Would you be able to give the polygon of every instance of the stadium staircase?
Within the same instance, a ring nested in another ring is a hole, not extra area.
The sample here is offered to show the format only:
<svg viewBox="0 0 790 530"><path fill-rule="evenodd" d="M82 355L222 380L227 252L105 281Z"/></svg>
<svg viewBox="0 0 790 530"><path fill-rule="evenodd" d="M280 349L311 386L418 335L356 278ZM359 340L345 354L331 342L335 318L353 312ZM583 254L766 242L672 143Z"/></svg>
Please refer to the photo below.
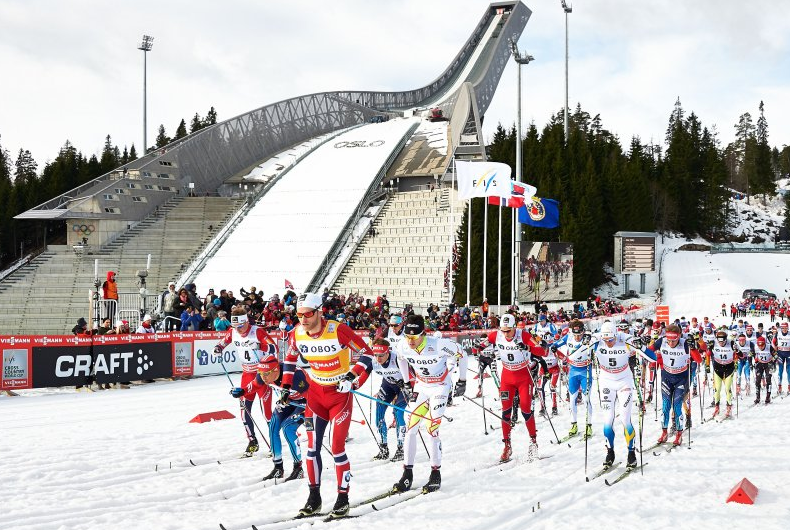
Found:
<svg viewBox="0 0 790 530"><path fill-rule="evenodd" d="M381 294L386 294L392 308L401 308L410 302L416 311L423 311L429 303L441 303L447 300L448 294L444 286L444 272L451 254L454 235L459 228L463 213L464 202L455 200L456 192L447 188L430 191L414 191L397 193L385 205L374 222L375 236L368 234L357 248L332 287L332 291L342 295L357 291L366 298L374 299ZM451 215L451 201L455 201L454 209Z"/></svg>
<svg viewBox="0 0 790 530"><path fill-rule="evenodd" d="M98 258L99 278L103 283L109 270L117 271L120 296L139 296L137 271L146 268L147 255L151 253L151 266L148 272L147 287L152 296L158 295L201 250L245 200L220 197L185 197L174 199L163 205L159 209L111 242L89 254L78 256L69 246L53 246L7 277L0 284L0 292L7 309L0 316L0 334L69 334L80 317L88 317L88 291L93 288L94 260ZM137 319L128 315L121 315L136 327ZM208 287L197 292L204 294Z"/></svg>

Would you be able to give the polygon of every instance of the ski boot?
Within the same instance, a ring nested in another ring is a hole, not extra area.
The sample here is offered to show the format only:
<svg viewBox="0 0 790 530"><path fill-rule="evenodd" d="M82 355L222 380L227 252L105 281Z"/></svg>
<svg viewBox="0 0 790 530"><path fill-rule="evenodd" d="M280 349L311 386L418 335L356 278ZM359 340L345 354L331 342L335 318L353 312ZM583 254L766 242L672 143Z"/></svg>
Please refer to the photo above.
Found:
<svg viewBox="0 0 790 530"><path fill-rule="evenodd" d="M380 450L378 454L372 458L374 459L372 460L387 460L389 457L389 453L388 446L385 444L380 444L379 446Z"/></svg>
<svg viewBox="0 0 790 530"><path fill-rule="evenodd" d="M713 418L714 418L718 415L720 410L719 405L718 403L714 403L714 411L712 417Z"/></svg>
<svg viewBox="0 0 790 530"><path fill-rule="evenodd" d="M680 446L682 443L683 430L678 430L675 437L673 441L673 445L676 446Z"/></svg>
<svg viewBox="0 0 790 530"><path fill-rule="evenodd" d="M668 432L666 428L662 428L662 433L657 441L657 443L665 443L668 439Z"/></svg>
<svg viewBox="0 0 790 530"><path fill-rule="evenodd" d="M258 451L259 447L257 439L253 438L249 442L244 452L243 457L252 457L254 453Z"/></svg>
<svg viewBox="0 0 790 530"><path fill-rule="evenodd" d="M573 436L577 434L578 433L578 429L577 422L572 422L571 428L570 428L569 432L569 436Z"/></svg>
<svg viewBox="0 0 790 530"><path fill-rule="evenodd" d="M636 468L637 466L637 460L634 449L630 449L628 452L627 462L626 467L627 470L632 470Z"/></svg>
<svg viewBox="0 0 790 530"><path fill-rule="evenodd" d="M311 485L309 488L309 496L307 501L303 508L299 512L296 518L301 518L315 515L320 512L322 504L321 500L320 487L319 485Z"/></svg>
<svg viewBox="0 0 790 530"><path fill-rule="evenodd" d="M761 400L760 398L761 390L759 386L757 386L756 390L756 394L754 402L755 405L759 404Z"/></svg>
<svg viewBox="0 0 790 530"><path fill-rule="evenodd" d="M479 398L482 397L483 393L483 391L482 386L480 386L476 395L475 398Z"/></svg>
<svg viewBox="0 0 790 530"><path fill-rule="evenodd" d="M607 448L607 452L603 465L604 468L607 469L613 465L615 457L615 454L613 448Z"/></svg>
<svg viewBox="0 0 790 530"><path fill-rule="evenodd" d="M272 471L261 480L265 480L263 481L274 479L282 478L284 475L284 468L282 462L278 462L280 463L275 463Z"/></svg>
<svg viewBox="0 0 790 530"><path fill-rule="evenodd" d="M404 470L402 476L398 482L394 484L391 490L391 493L394 494L402 493L409 490L411 488L413 481L413 474L412 467L408 466L404 466Z"/></svg>
<svg viewBox="0 0 790 530"><path fill-rule="evenodd" d="M645 403L651 403L653 398L652 391L650 391L646 397L645 399Z"/></svg>
<svg viewBox="0 0 790 530"><path fill-rule="evenodd" d="M350 506L347 492L338 493L337 499L329 516L330 519L338 519L347 516L350 509Z"/></svg>
<svg viewBox="0 0 790 530"><path fill-rule="evenodd" d="M404 455L403 446L399 445L396 450L391 459L389 460L392 462L402 461L404 459Z"/></svg>
<svg viewBox="0 0 790 530"><path fill-rule="evenodd" d="M539 411L539 415L544 418L548 417L547 416L546 410L542 405ZM781 393L781 390L780 391Z"/></svg>
<svg viewBox="0 0 790 530"><path fill-rule="evenodd" d="M538 453L538 446L537 441L535 436L530 436L530 444L528 450L528 461L531 462L535 459L539 458Z"/></svg>
<svg viewBox="0 0 790 530"><path fill-rule="evenodd" d="M724 415L724 419L731 418L732 416L731 412L732 408L732 404L728 404Z"/></svg>
<svg viewBox="0 0 790 530"><path fill-rule="evenodd" d="M782 393L782 385L781 382L778 386L777 393L777 395L781 395Z"/></svg>
<svg viewBox="0 0 790 530"><path fill-rule="evenodd" d="M698 395L698 389L696 385L694 387L693 385L692 396L695 397Z"/></svg>
<svg viewBox="0 0 790 530"><path fill-rule="evenodd" d="M441 476L439 468L432 468L429 478L428 482L424 485L422 489L424 493L434 492L440 489L441 483Z"/></svg>
<svg viewBox="0 0 790 530"><path fill-rule="evenodd" d="M750 384L751 383L747 382L745 388L745 393L748 397L750 394Z"/></svg>
<svg viewBox="0 0 790 530"><path fill-rule="evenodd" d="M511 460L512 452L512 448L510 439L504 439L504 448L502 454L500 458L500 463L504 463Z"/></svg>
<svg viewBox="0 0 790 530"><path fill-rule="evenodd" d="M553 406L552 409L552 414L553 416L557 416L558 414L558 408L555 406Z"/></svg>
<svg viewBox="0 0 790 530"><path fill-rule="evenodd" d="M593 424L587 424L586 427L585 431L584 438L587 439L591 438L593 436L592 425Z"/></svg>
<svg viewBox="0 0 790 530"><path fill-rule="evenodd" d="M765 404L769 404L771 401L771 396L770 392L768 392L766 393Z"/></svg>
<svg viewBox="0 0 790 530"><path fill-rule="evenodd" d="M302 479L304 476L303 470L301 462L295 462L292 471L289 475L283 482L287 482L293 480Z"/></svg>

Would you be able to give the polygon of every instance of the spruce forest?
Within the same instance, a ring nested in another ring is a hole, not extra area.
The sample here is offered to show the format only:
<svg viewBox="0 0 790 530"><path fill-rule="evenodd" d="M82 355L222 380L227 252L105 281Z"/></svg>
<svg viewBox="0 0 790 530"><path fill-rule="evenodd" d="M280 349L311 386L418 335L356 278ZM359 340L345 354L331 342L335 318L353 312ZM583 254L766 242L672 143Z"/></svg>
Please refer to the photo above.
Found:
<svg viewBox="0 0 790 530"><path fill-rule="evenodd" d="M733 234L732 190L748 194L750 200L763 200L776 192L776 180L790 173L790 147L771 148L763 103L759 103L756 122L748 112L741 115L735 127L735 140L726 146L721 145L714 127L706 127L694 112L685 112L679 99L671 110L663 144L646 144L636 137L624 148L616 134L605 128L600 114L592 117L579 106L569 116L569 139L565 146L562 110L540 132L533 122L522 135L523 181L536 186L538 197L558 200L560 204L560 226L554 229L538 228L517 223L524 241L558 241L574 243L573 297L577 300L588 298L592 290L607 280L604 265L613 261L614 234L619 231L675 232L689 236L698 235L712 241L738 241L738 234ZM470 302L478 306L483 300L483 236L486 198L472 199ZM486 297L493 304L497 299L497 248L499 207L488 206ZM510 164L515 177L516 126L506 130L500 123L488 148L489 160ZM466 302L468 211L459 232L454 286L456 304ZM514 209L502 207L502 301L510 301L510 226ZM786 214L784 224L790 228Z"/></svg>
<svg viewBox="0 0 790 530"><path fill-rule="evenodd" d="M65 243L64 223L29 220L15 220L14 216L54 198L138 158L138 154L134 144L121 150L113 144L111 136L107 134L101 154L87 157L67 140L53 159L45 164L40 173L38 164L28 150L20 149L15 159L4 149L0 138L0 271L15 260L43 247L47 242L54 243L61 237ZM173 141L188 136L186 122L182 119L177 127L174 137L167 136L164 125L159 126L154 145L148 150L162 147ZM189 133L195 132L217 122L217 114L212 106L206 116L202 118L197 112L190 122Z"/></svg>

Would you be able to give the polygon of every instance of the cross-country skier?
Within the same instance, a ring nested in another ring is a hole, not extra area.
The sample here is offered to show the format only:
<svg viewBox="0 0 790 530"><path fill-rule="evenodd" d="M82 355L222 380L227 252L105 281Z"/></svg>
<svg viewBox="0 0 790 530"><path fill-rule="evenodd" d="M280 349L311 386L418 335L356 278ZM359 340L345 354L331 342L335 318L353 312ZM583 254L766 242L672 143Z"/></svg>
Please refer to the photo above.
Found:
<svg viewBox="0 0 790 530"><path fill-rule="evenodd" d="M755 377L756 397L754 403L756 404L760 403L761 383L764 377L765 380L766 390L765 404L769 404L771 400L771 369L775 361L776 357L775 351L771 343L767 341L765 337L761 336L756 339L756 346L754 350L755 370Z"/></svg>
<svg viewBox="0 0 790 530"><path fill-rule="evenodd" d="M245 450L245 456L250 456L259 449L251 414L252 406L256 394L261 401L267 422L271 419L272 394L269 386L263 385L250 390L250 385L256 378L260 361L268 361L272 358L276 359L277 351L277 346L264 329L249 322L247 312L244 306L237 306L232 310L231 319L231 327L214 348L213 355L216 359L222 359L224 349L230 345L236 356L240 358L242 366L242 375L240 387L246 391L240 396L240 414L248 439L248 444Z"/></svg>
<svg viewBox="0 0 790 530"><path fill-rule="evenodd" d="M674 412L674 418L676 429L676 434L673 444L677 446L682 444L683 426L682 420L683 414L683 403L688 391L690 376L689 372L692 359L697 362L701 362L702 358L697 350L698 346L693 337L689 336L681 342L681 329L676 325L671 325L666 328L665 335L652 343L648 349L656 355L661 371L661 381L663 404L662 408L663 414L662 433L658 440L659 444L668 441L668 428L670 416L670 411Z"/></svg>
<svg viewBox="0 0 790 530"><path fill-rule="evenodd" d="M406 339L397 346L396 351L398 364L402 375L402 389L409 403L407 408L408 412L406 437L404 445L405 459L403 474L400 480L392 486L393 492L403 492L409 490L413 482L413 467L416 456L417 444L416 440L420 425L424 420L427 424L427 431L430 436L430 453L431 471L428 483L422 488L427 491L437 491L441 485L441 475L440 471L442 454L439 430L452 388L451 372L458 366L460 377L455 390L456 396L461 396L465 388L466 372L465 363L461 363L465 356L463 351L457 343L448 339L426 336L424 318L420 315L412 314L407 317L404 331ZM409 383L410 377L410 368L413 372L415 380L413 390Z"/></svg>
<svg viewBox="0 0 790 530"><path fill-rule="evenodd" d="M734 347L739 353L739 358L737 362L737 371L736 394L740 396L741 388L742 374L745 374L745 391L746 395L750 395L751 365L751 360L754 350L754 346L757 339L752 328L752 341L747 335L748 331L751 325L747 325L747 333L740 333Z"/></svg>
<svg viewBox="0 0 790 530"><path fill-rule="evenodd" d="M712 360L714 376L714 393L713 402L714 410L713 417L717 416L720 411L720 401L722 384L724 384L726 395L727 408L724 417L727 418L731 417L732 402L732 385L735 368L734 362L738 354L733 346L733 342L729 340L728 331L721 329L716 332L716 342L712 348L708 350L708 357Z"/></svg>
<svg viewBox="0 0 790 530"><path fill-rule="evenodd" d="M542 372L548 376L549 370L543 356L546 350L537 344L536 339L522 329L517 329L514 315L506 314L501 317L499 330L489 332L485 340L488 344L492 345L503 367L500 389L500 396L502 407L502 425L504 447L500 462L508 462L512 454L512 447L510 435L512 427L512 416L515 405L514 400L518 395L520 408L530 437L530 446L528 450L530 457L536 457L537 447L535 419L533 413L532 398L535 385L529 364L534 361L540 364Z"/></svg>
<svg viewBox="0 0 790 530"><path fill-rule="evenodd" d="M329 424L333 423L331 445L335 467L338 495L330 517L337 518L347 516L349 509L348 493L351 478L350 463L345 451L345 443L351 420L353 401L350 392L357 377L365 372L369 373L372 365L371 350L347 325L323 318L321 294L304 293L298 298L296 306L299 323L289 334L289 349L283 364L282 387L284 391L278 403L287 406L299 358L309 365L309 388L306 396L305 425L308 442L306 463L310 492L306 503L299 513L301 517L313 515L321 510L320 482L322 469L321 448L325 431ZM351 357L358 357L355 365Z"/></svg>
<svg viewBox="0 0 790 530"><path fill-rule="evenodd" d="M598 340L592 345L595 357L601 370L599 380L602 397L602 407L606 415L603 430L606 442L607 454L603 464L605 468L611 466L615 460L613 424L616 412L619 412L624 429L625 438L628 450L627 469L633 469L637 466L634 446L635 430L631 421L631 414L635 395L635 378L632 366L637 360L634 354L655 362L655 355L650 351L645 352L628 339L634 340L634 338L617 332L614 325L610 320L602 324Z"/></svg>
<svg viewBox="0 0 790 530"><path fill-rule="evenodd" d="M303 424L305 403L304 395L307 391L308 385L305 374L301 370L297 370L294 377L288 405L283 407L279 403L274 407L269 424L269 431L274 468L263 480L277 479L285 476L282 458L282 443L280 433L284 433L293 461L293 469L285 481L303 478L303 470L297 432L298 427ZM269 356L259 362L257 376L246 388L237 387L231 391L231 395L238 397L254 392L259 388L271 385L275 390L275 396L279 396L278 385L281 381L282 367L275 356Z"/></svg>
<svg viewBox="0 0 790 530"><path fill-rule="evenodd" d="M790 394L790 331L788 322L782 321L776 334L773 339L773 346L776 351L777 359L778 382L777 395L782 395L782 390L783 372L787 375L788 389L788 394Z"/></svg>
<svg viewBox="0 0 790 530"><path fill-rule="evenodd" d="M406 402L403 392L399 388L403 386L403 377L397 361L397 353L392 349L388 339L375 339L371 345L374 358L371 370L381 376L382 380L381 385L376 395L378 400L395 405L401 409L405 408ZM373 460L385 460L389 458L388 436L388 426L385 420L385 412L389 407L383 403L376 402L376 427L381 438L379 445L379 452ZM403 447L405 431L404 411L397 409L393 409L396 422L397 449L392 458L392 462L404 460L404 451ZM358 381L358 386L362 386L367 378L367 374L363 374Z"/></svg>
<svg viewBox="0 0 790 530"><path fill-rule="evenodd" d="M584 324L578 320L574 320L569 323L569 332L558 341L554 342L549 349L555 351L570 367L568 378L568 388L570 396L571 427L568 435L574 435L578 433L577 418L577 411L578 407L577 398L580 391L587 405L587 420L584 437L592 437L592 407L589 397L589 391L592 380L592 363L590 343L590 336L585 334Z"/></svg>

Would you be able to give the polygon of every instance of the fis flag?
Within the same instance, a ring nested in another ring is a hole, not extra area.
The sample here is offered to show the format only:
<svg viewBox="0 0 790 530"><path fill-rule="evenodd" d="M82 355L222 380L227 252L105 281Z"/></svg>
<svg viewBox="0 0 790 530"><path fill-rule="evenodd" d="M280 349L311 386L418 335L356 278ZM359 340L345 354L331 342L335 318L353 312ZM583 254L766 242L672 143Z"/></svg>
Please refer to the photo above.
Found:
<svg viewBox="0 0 790 530"><path fill-rule="evenodd" d="M294 286L293 285L289 280L285 279L285 283L284 287L285 289L294 290Z"/></svg>
<svg viewBox="0 0 790 530"><path fill-rule="evenodd" d="M494 197L488 197L488 204L506 207L519 208L525 205L525 202L528 198L533 197L537 190L533 185L518 183L511 181L511 191L510 196Z"/></svg>
<svg viewBox="0 0 790 530"><path fill-rule="evenodd" d="M553 228L559 226L559 202L551 199L543 199L533 196L531 201L522 206L518 210L518 222L536 227Z"/></svg>
<svg viewBox="0 0 790 530"><path fill-rule="evenodd" d="M511 193L510 166L502 163L490 162L456 161L456 170L458 182L458 199L469 199L475 197L502 196L509 197Z"/></svg>

